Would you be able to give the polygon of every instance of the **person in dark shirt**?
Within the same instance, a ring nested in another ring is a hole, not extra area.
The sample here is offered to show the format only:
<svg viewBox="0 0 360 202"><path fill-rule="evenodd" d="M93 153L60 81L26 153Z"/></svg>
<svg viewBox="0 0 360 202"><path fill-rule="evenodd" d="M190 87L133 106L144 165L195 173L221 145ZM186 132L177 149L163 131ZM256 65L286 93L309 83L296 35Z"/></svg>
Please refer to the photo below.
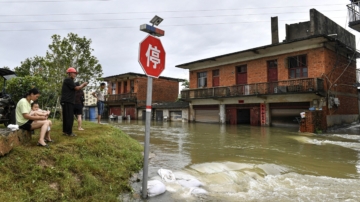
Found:
<svg viewBox="0 0 360 202"><path fill-rule="evenodd" d="M75 86L74 80L78 73L75 68L71 67L70 66L67 70L68 77L64 79L62 87L61 96L61 100L60 102L62 107L63 123L63 135L70 136L77 136L72 131L73 124L74 120L74 113L75 95L75 91L80 90L89 84L86 82L83 83L79 86Z"/></svg>
<svg viewBox="0 0 360 202"><path fill-rule="evenodd" d="M78 124L78 130L85 130L82 127L82 116L84 104L85 99L84 97L84 93L82 89L81 89L75 92L75 100L74 111L74 115L76 116ZM76 86L80 86L80 83L78 82L75 83Z"/></svg>

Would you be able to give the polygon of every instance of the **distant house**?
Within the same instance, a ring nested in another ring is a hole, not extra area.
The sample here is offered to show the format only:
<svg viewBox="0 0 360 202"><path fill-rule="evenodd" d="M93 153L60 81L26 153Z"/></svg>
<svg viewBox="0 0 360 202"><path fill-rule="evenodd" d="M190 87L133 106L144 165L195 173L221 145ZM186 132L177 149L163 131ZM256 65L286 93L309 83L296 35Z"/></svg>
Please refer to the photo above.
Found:
<svg viewBox="0 0 360 202"><path fill-rule="evenodd" d="M126 116L130 116L131 119L145 119L145 114L147 87L147 76L143 74L129 72L129 73L120 74L103 78L108 84L108 95L105 102L107 104L109 115ZM182 119L188 120L188 102L180 102L183 104L171 104L176 102L178 98L179 86L179 82L185 81L183 79L160 76L158 79L154 78L153 81L152 104L152 118L157 120L170 119L172 117L178 119L180 115Z"/></svg>
<svg viewBox="0 0 360 202"><path fill-rule="evenodd" d="M190 121L272 126L294 126L299 125L296 121L301 112L312 110L321 110L324 115L322 118L327 127L343 123L350 123L358 119L359 111L357 89L353 86L356 82L356 59L360 57L355 46L355 36L316 10L310 9L310 21L286 25L286 38L283 42L279 42L278 35L277 17L272 18L271 28L272 32L272 44L254 48L177 65L176 67L189 70L189 78L190 88L181 91L181 99L190 102Z"/></svg>
<svg viewBox="0 0 360 202"><path fill-rule="evenodd" d="M91 86L90 86L88 87L87 87L83 90L84 92L85 101L84 104L86 106L96 106L96 98L91 94L95 91L95 87Z"/></svg>

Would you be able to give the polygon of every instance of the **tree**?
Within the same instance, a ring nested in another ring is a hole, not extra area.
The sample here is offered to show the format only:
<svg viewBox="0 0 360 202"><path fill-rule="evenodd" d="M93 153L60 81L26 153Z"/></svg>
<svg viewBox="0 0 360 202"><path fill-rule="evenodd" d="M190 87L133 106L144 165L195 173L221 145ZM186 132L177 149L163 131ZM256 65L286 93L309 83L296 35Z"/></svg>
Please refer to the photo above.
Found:
<svg viewBox="0 0 360 202"><path fill-rule="evenodd" d="M29 76L39 76L44 78L47 76L43 74L43 70L47 69L46 68L45 64L45 60L43 57L39 56L35 56L34 58L26 58L25 61L21 62L21 64L19 67L15 67L15 71L16 75L20 77Z"/></svg>
<svg viewBox="0 0 360 202"><path fill-rule="evenodd" d="M2 92L4 87L4 80L6 80L2 77L0 77L0 92ZM9 70L11 69L7 66L2 67L5 69L9 69Z"/></svg>
<svg viewBox="0 0 360 202"><path fill-rule="evenodd" d="M46 72L49 84L52 89L60 95L63 80L66 76L66 70L70 67L75 67L79 73L77 78L81 83L85 81L91 83L95 83L102 75L102 67L98 62L97 58L90 54L94 51L90 47L92 41L84 37L80 38L77 34L69 33L67 37L62 38L58 35L52 35L53 42L49 46L49 51L47 51L45 59L47 70Z"/></svg>
<svg viewBox="0 0 360 202"><path fill-rule="evenodd" d="M46 97L49 100L48 103L55 103L55 101L61 94L62 83L64 78L67 77L66 70L70 67L75 67L79 73L76 79L82 82L86 81L90 83L95 83L102 75L102 68L97 58L92 55L93 50L90 46L92 41L83 37L82 38L73 33L70 33L62 39L60 35L52 35L52 43L51 43L45 57L37 56L33 58L28 58L21 62L21 66L15 68L16 75L21 77L32 76L41 78L47 85L40 88L42 98ZM36 82L31 85L40 86Z"/></svg>
<svg viewBox="0 0 360 202"><path fill-rule="evenodd" d="M40 96L38 100L40 106L43 108L50 106L53 106L54 103L50 103L51 93L52 92L47 92L46 87L46 83L42 77L34 76L26 76L24 77L16 77L11 79L7 81L6 90L11 96L15 103L17 103L30 89L34 88L38 88L40 92ZM54 93L52 93L52 97L54 97Z"/></svg>
<svg viewBox="0 0 360 202"><path fill-rule="evenodd" d="M185 81L182 82L181 86L182 86L186 89L190 88L189 87L189 82L186 78Z"/></svg>

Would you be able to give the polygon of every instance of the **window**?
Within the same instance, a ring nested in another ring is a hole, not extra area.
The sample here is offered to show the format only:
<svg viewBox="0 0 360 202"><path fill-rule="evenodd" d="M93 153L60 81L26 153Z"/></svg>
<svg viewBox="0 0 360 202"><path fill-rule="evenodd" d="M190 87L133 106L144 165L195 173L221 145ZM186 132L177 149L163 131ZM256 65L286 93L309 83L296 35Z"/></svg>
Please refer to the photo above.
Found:
<svg viewBox="0 0 360 202"><path fill-rule="evenodd" d="M130 93L134 93L134 80L130 80Z"/></svg>
<svg viewBox="0 0 360 202"><path fill-rule="evenodd" d="M297 56L289 57L288 59L289 77L290 79L295 78L299 78L308 77L307 58L307 56L305 55L301 55Z"/></svg>
<svg viewBox="0 0 360 202"><path fill-rule="evenodd" d="M237 73L247 73L247 65L243 65L235 67L237 68Z"/></svg>
<svg viewBox="0 0 360 202"><path fill-rule="evenodd" d="M112 82L112 86L111 84L112 88L112 94L116 94L116 90L115 92L116 87L116 83Z"/></svg>
<svg viewBox="0 0 360 202"><path fill-rule="evenodd" d="M205 72L199 72L198 74L197 72L198 82L198 88L205 87L207 87L207 73Z"/></svg>

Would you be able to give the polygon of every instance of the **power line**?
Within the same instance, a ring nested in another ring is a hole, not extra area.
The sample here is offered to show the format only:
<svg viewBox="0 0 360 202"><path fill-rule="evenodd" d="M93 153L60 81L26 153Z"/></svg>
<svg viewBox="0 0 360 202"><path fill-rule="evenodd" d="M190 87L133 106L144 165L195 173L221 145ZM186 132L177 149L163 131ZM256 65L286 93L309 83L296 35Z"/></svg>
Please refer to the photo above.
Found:
<svg viewBox="0 0 360 202"><path fill-rule="evenodd" d="M54 1L46 0L39 0L35 1L1 1L0 3L40 3L38 2L45 3L51 3L62 2L66 3L71 2L82 2L99 1L113 1L111 0L71 0L67 1L61 0L52 0Z"/></svg>
<svg viewBox="0 0 360 202"><path fill-rule="evenodd" d="M272 7L250 7L246 8L226 9L211 9L191 10L181 10L161 11L128 11L124 12L106 13L86 13L68 14L64 13L56 14L11 14L9 15L5 14L1 14L0 16L50 16L55 15L53 16L72 15L100 15L119 14L126 14L145 13L160 13L187 12L198 12L217 11L230 11L247 10L262 9L281 8L307 7L314 6L329 6L344 5L342 4L328 4L326 5L317 5L297 6L292 6ZM101 1L103 0L99 0L97 1Z"/></svg>
<svg viewBox="0 0 360 202"><path fill-rule="evenodd" d="M86 30L95 29L123 29L134 28L138 28L138 26L126 26L120 27L114 26L116 27L98 27L78 28L44 28L34 29L14 30L0 30L0 32L14 32L33 31L40 31L59 30L77 30L88 29ZM266 21L258 21L238 22L231 22L215 23L211 23L193 24L173 25L165 25L161 27L167 27L186 26L198 26L217 25L224 25L233 24L252 23L262 23L266 22L269 23L269 20L264 20ZM304 19L298 20L300 19L295 19L291 20L287 19L288 20L278 20L281 21L303 21Z"/></svg>
<svg viewBox="0 0 360 202"><path fill-rule="evenodd" d="M71 20L61 20L41 21L21 21L5 22L7 21L1 22L0 20L0 23L7 23L11 24L16 23L37 23L52 22L50 23L59 22L69 22L88 21L118 21L127 20L131 20L150 19L148 18L124 18L122 19L91 19ZM287 12L283 13L272 13L254 14L250 14L230 15L218 15L198 16L182 16L170 17L166 17L166 19L172 19L191 18L202 18L221 17L231 17L240 16L259 15L268 15L268 14L272 15L277 14L285 14L292 13L290 14L297 13L309 13L307 12ZM343 11L341 10L326 10L329 11L333 11L331 12L338 11Z"/></svg>

